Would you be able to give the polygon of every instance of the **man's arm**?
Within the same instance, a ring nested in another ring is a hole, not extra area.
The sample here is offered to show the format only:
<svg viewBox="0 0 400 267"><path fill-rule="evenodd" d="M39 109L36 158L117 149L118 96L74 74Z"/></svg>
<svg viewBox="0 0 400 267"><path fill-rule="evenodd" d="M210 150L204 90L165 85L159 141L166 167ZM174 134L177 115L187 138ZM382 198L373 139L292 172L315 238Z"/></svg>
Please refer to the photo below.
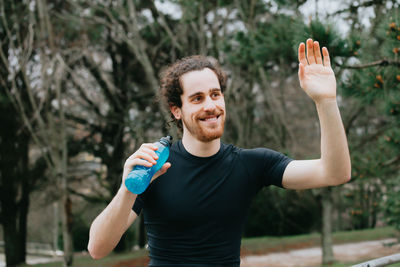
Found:
<svg viewBox="0 0 400 267"><path fill-rule="evenodd" d="M125 232L137 217L136 213L131 210L138 195L129 192L127 189L124 182L126 178L135 165L140 165L150 167L156 164L158 157L154 151L158 149L154 144L143 144L139 149L126 160L123 173L122 184L116 195L106 208L100 213L93 222L90 228L88 250L93 259L99 259L108 255L115 247ZM163 166L152 178L151 182L167 171L171 164L167 162Z"/></svg>
<svg viewBox="0 0 400 267"><path fill-rule="evenodd" d="M134 221L137 217L136 213L132 211L132 207L138 195L128 192L125 186L121 186L117 194L109 204L93 222L90 228L88 250L93 259L99 259L108 255L115 247L124 233Z"/></svg>
<svg viewBox="0 0 400 267"><path fill-rule="evenodd" d="M296 160L289 163L284 172L282 184L284 188L293 189L304 189L343 184L351 179L351 165L349 152L345 133L338 106L336 100L336 82L334 74L330 64L329 54L326 48L322 48L323 56L323 60L322 58L318 42L313 42L310 38L307 41L307 59L305 52L305 46L302 42L299 47L299 76L300 84L303 89L314 101L316 105L320 123L321 131L321 158L314 160Z"/></svg>

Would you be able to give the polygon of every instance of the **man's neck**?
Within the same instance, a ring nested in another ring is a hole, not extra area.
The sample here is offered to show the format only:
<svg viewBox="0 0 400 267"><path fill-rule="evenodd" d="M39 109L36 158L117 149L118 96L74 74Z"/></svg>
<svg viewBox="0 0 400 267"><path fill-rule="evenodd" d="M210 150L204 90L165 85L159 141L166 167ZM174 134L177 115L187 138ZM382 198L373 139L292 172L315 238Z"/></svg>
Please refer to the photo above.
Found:
<svg viewBox="0 0 400 267"><path fill-rule="evenodd" d="M192 136L188 134L184 134L182 139L182 143L185 149L191 154L198 157L209 157L215 155L219 150L221 145L220 140L220 138L212 140L213 141L208 142L204 142L200 141Z"/></svg>

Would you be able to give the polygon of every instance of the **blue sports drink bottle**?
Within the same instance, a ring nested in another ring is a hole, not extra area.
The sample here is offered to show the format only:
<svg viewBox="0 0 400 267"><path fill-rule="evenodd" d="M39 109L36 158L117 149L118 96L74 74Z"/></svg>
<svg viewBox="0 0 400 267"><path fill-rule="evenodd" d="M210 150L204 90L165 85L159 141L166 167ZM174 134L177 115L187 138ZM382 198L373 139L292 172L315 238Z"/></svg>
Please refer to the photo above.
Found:
<svg viewBox="0 0 400 267"><path fill-rule="evenodd" d="M149 185L152 177L165 163L169 156L170 147L172 142L172 136L167 136L161 138L158 142L154 143L158 148L155 152L159 157L156 164L151 167L142 166L137 164L133 169L128 175L125 181L125 185L129 191L135 194L140 194L144 192Z"/></svg>

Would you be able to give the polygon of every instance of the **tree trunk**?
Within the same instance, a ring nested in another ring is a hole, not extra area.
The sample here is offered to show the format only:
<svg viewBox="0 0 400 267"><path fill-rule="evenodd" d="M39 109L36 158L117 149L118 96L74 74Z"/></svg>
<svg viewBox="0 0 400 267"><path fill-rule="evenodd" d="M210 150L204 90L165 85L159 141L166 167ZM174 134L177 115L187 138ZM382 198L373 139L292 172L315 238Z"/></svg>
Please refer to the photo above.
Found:
<svg viewBox="0 0 400 267"><path fill-rule="evenodd" d="M23 234L17 226L18 224L18 218L17 212L12 212L14 213L8 214L12 216L5 219L3 225L5 246L6 266L15 266L22 263L25 263L25 257L26 251L25 242L21 243L22 238L21 235ZM6 214L6 212L3 213Z"/></svg>
<svg viewBox="0 0 400 267"><path fill-rule="evenodd" d="M322 189L322 227L322 232L321 236L322 240L322 263L330 265L333 264L334 260L333 250L332 243L332 188L328 187Z"/></svg>
<svg viewBox="0 0 400 267"><path fill-rule="evenodd" d="M71 230L72 226L72 203L67 193L64 192L64 195L62 199L63 212L62 221L63 240L64 260L63 266L72 266L73 260L73 253L72 232Z"/></svg>
<svg viewBox="0 0 400 267"><path fill-rule="evenodd" d="M58 242L59 232L59 207L58 202L54 202L56 203L53 203L53 220L54 224L53 233L53 248L55 254L57 250L59 250Z"/></svg>
<svg viewBox="0 0 400 267"><path fill-rule="evenodd" d="M29 194L26 183L18 183L21 174L14 176L4 177L10 181L11 181L10 188L19 188L20 192L16 192L16 190L4 190L1 202L2 206L1 208L3 221L3 227L5 247L6 262L7 266L15 266L18 264L25 262L26 247L27 215L29 204Z"/></svg>
<svg viewBox="0 0 400 267"><path fill-rule="evenodd" d="M32 177L28 172L28 150L29 136L24 132L18 134L20 127L17 120L12 116L8 116L16 111L5 102L0 110L1 116L1 125L8 125L0 130L0 153L5 156L0 158L0 222L3 228L5 245L5 254L7 266L15 266L25 262L26 247L27 215L29 204L29 187L28 180Z"/></svg>
<svg viewBox="0 0 400 267"><path fill-rule="evenodd" d="M73 260L73 243L72 228L73 224L72 203L71 199L69 195L68 184L68 175L67 171L68 161L68 154L67 139L66 134L67 130L65 122L65 116L64 109L62 103L61 88L61 84L63 72L63 68L61 67L58 73L57 84L57 98L60 105L59 113L60 117L61 131L61 140L62 145L61 158L61 166L62 185L64 214L63 219L63 233L64 255L64 266L72 266Z"/></svg>

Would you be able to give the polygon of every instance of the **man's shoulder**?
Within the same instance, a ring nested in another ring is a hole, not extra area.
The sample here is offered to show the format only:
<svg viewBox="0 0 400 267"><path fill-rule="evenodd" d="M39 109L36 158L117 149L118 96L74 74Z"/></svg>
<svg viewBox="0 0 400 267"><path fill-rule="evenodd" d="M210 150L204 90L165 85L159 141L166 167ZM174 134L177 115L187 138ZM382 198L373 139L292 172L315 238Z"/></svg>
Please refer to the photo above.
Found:
<svg viewBox="0 0 400 267"><path fill-rule="evenodd" d="M236 145L221 142L221 149L224 151L235 152L235 153L240 151L242 148L235 146Z"/></svg>
<svg viewBox="0 0 400 267"><path fill-rule="evenodd" d="M277 152L277 151L274 150L269 148L263 147L245 148L239 147L232 145L228 145L232 147L232 151L234 151L243 155L265 154Z"/></svg>

